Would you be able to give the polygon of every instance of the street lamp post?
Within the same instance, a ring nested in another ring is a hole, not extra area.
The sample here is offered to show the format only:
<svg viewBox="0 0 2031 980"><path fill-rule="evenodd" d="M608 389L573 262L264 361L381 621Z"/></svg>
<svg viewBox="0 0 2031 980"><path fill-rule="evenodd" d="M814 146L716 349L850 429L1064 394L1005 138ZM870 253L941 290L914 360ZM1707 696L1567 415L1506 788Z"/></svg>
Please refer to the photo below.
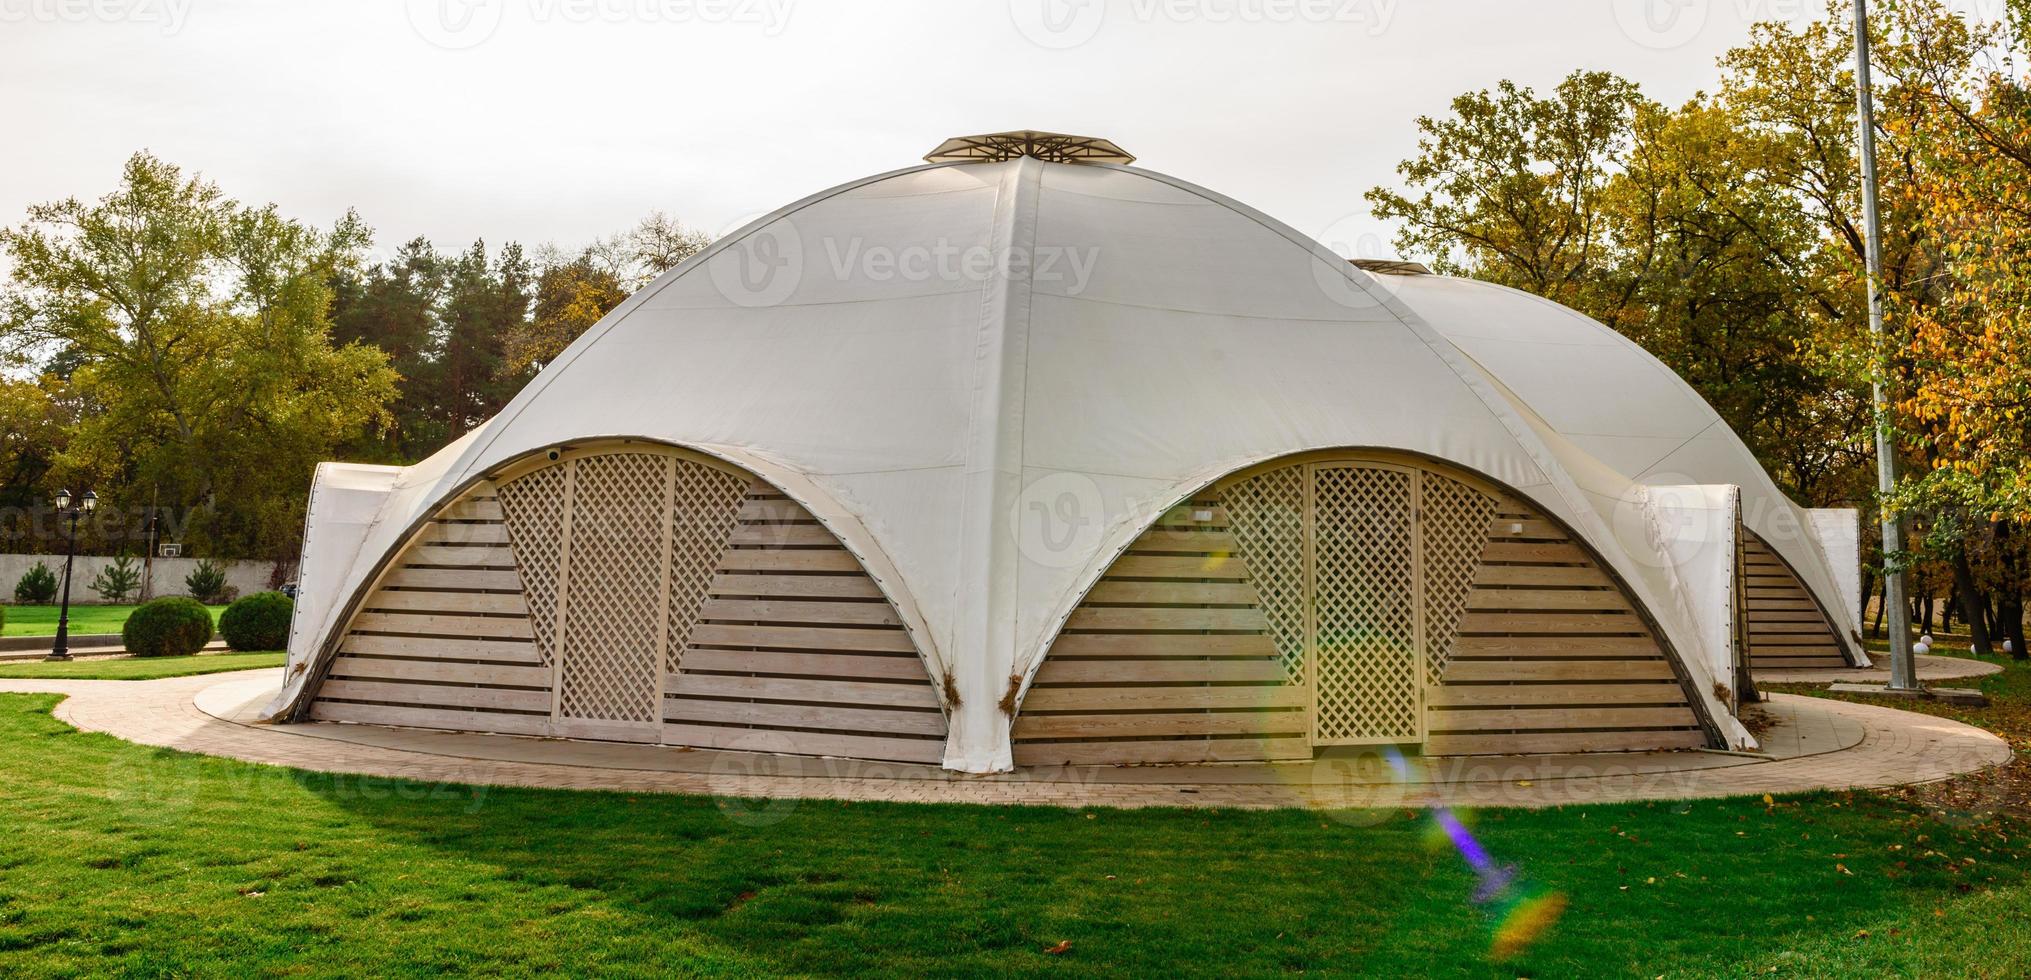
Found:
<svg viewBox="0 0 2031 980"><path fill-rule="evenodd" d="M1869 316L1871 336L1880 343L1884 334L1883 261L1877 185L1877 167L1867 0L1854 0L1855 67ZM1882 511L1881 531L1885 562L1884 616L1891 653L1889 692L1920 693L1924 690L1916 675L1905 576L1898 556L1906 548L1902 517L1889 509L1886 502ZM1873 393L1879 491L1886 497L1894 491L1898 479L1896 450L1890 431L1890 370L1887 355L1879 355Z"/></svg>
<svg viewBox="0 0 2031 980"><path fill-rule="evenodd" d="M76 546L77 526L81 516L95 509L97 498L95 493L88 490L74 502L68 490L59 490L55 498L56 511L60 514L68 513L69 521L66 558L62 580L59 620L52 651L45 659L49 661L69 661L73 659L68 649L68 610Z"/></svg>

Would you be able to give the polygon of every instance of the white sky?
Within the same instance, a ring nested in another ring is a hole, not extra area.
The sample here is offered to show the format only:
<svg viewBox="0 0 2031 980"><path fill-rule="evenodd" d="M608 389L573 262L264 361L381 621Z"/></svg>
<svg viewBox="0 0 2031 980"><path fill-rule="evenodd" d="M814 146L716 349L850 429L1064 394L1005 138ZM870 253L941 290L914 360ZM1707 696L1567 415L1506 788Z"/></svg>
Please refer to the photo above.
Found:
<svg viewBox="0 0 2031 980"><path fill-rule="evenodd" d="M1389 231L1369 216L1361 195L1415 149L1414 117L1443 112L1451 96L1507 78L1546 89L1575 68L1606 68L1638 80L1652 97L1675 102L1714 82L1714 59L1758 19L1804 19L1825 8L1812 0L0 0L0 77L9 134L0 147L0 224L18 224L27 203L107 192L125 156L141 147L210 177L240 200L277 202L291 216L324 224L351 205L377 230L377 253L420 233L451 249L480 238L573 246L629 225L655 207L712 232L839 182L910 164L947 136L1029 127L1112 138L1147 165L1234 196L1342 249L1381 253Z"/></svg>

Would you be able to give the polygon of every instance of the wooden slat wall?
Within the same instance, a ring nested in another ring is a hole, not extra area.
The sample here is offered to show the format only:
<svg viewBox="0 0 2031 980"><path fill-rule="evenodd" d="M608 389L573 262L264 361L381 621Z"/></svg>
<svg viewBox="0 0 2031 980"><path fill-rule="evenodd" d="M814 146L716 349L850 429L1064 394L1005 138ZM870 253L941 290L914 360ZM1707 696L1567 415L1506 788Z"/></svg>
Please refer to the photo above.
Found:
<svg viewBox="0 0 2031 980"><path fill-rule="evenodd" d="M1038 672L1013 728L1017 765L1163 763L1308 758L1310 691L1285 681L1245 560L1235 553L1228 519L1217 500L1203 499L1169 513L1125 551L1071 617ZM1621 590L1581 546L1535 508L1505 495L1500 498L1441 684L1427 691L1427 755L1468 755L1696 748L1708 741L1665 652Z"/></svg>
<svg viewBox="0 0 2031 980"><path fill-rule="evenodd" d="M903 622L858 561L808 511L758 480L744 501L736 531L713 576L707 598L666 687L664 741L673 744L935 764L943 760L946 724L937 692Z"/></svg>
<svg viewBox="0 0 2031 980"><path fill-rule="evenodd" d="M1130 546L1072 615L1038 672L1013 727L1016 765L1171 763L1309 758L1307 701L1303 689L1288 683L1244 561L1237 556L1226 513L1214 502L1204 501L1173 510Z"/></svg>
<svg viewBox="0 0 2031 980"><path fill-rule="evenodd" d="M1441 685L1427 692L1428 755L1469 755L1692 748L1706 745L1705 736L1667 657L1629 600L1583 548L1533 506L1507 495L1500 499Z"/></svg>
<svg viewBox="0 0 2031 980"><path fill-rule="evenodd" d="M1742 535L1741 568L1743 577L1747 655L1752 669L1784 669L1847 666L1833 625L1787 564L1759 537L1745 528Z"/></svg>
<svg viewBox="0 0 2031 980"><path fill-rule="evenodd" d="M529 613L493 488L484 485L428 522L356 614L310 710L312 719L536 735L549 734L553 674L533 646Z"/></svg>

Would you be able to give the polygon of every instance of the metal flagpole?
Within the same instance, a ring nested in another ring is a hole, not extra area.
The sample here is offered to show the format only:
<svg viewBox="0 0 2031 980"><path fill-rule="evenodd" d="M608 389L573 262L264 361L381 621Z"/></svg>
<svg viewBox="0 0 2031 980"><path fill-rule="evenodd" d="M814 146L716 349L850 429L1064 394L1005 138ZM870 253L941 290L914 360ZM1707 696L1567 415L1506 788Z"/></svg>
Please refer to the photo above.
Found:
<svg viewBox="0 0 2031 980"><path fill-rule="evenodd" d="M1879 342L1885 333L1881 237L1867 0L1854 0L1858 121L1871 336ZM1897 563L1905 547L1902 517L1884 508L1881 527L1885 560L1884 616L1891 652L1889 691L1914 692L1922 690L1916 676L1904 573ZM1889 427L1889 366L1886 357L1880 359L1872 391L1879 489L1886 495L1897 485L1897 461Z"/></svg>

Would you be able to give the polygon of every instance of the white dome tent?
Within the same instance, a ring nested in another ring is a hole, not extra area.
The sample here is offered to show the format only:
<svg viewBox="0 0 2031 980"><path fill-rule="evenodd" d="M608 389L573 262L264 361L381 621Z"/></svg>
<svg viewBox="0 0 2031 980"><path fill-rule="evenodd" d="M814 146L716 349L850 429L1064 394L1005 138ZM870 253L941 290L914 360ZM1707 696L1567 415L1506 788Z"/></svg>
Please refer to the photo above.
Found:
<svg viewBox="0 0 2031 980"><path fill-rule="evenodd" d="M949 141L922 165L833 188L756 221L629 298L549 366L495 419L413 468L325 464L313 490L285 688L267 710L272 721L325 720L922 762L975 773L1039 764L1204 762L1306 758L1339 745L1392 744L1443 754L1754 747L1734 705L1759 622L1778 624L1772 656L1860 658L1816 522L1778 528L1792 508L1706 406L1683 388L1621 386L1587 372L1663 369L1595 323L1508 293L1427 276L1371 276L1273 219L1211 192L1144 169L1107 141L1017 132ZM1540 338L1599 354L1588 366L1527 351Z"/></svg>

